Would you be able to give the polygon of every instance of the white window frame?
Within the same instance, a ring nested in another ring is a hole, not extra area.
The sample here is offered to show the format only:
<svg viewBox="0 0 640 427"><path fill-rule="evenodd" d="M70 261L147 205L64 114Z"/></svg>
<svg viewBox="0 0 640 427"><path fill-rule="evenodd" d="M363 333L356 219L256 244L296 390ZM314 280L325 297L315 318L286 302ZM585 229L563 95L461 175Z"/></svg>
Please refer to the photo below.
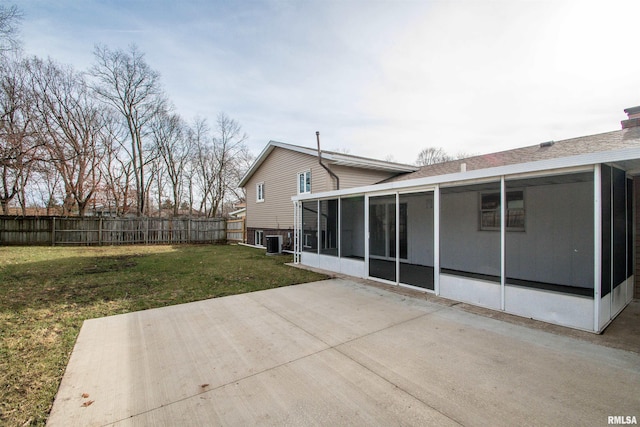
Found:
<svg viewBox="0 0 640 427"><path fill-rule="evenodd" d="M262 230L255 230L254 233L254 242L256 246L264 246L264 231ZM260 236L260 238L257 237Z"/></svg>
<svg viewBox="0 0 640 427"><path fill-rule="evenodd" d="M299 172L297 175L297 185L296 183L298 194L310 194L311 192L311 170L306 170L308 171ZM304 183L304 188L301 188L301 182L305 182ZM301 178L305 180L301 181Z"/></svg>
<svg viewBox="0 0 640 427"><path fill-rule="evenodd" d="M305 233L304 236L303 248L311 248L312 246L312 238L315 237L311 234Z"/></svg>
<svg viewBox="0 0 640 427"><path fill-rule="evenodd" d="M265 201L264 192L264 182L261 182L256 184L256 203L260 203Z"/></svg>

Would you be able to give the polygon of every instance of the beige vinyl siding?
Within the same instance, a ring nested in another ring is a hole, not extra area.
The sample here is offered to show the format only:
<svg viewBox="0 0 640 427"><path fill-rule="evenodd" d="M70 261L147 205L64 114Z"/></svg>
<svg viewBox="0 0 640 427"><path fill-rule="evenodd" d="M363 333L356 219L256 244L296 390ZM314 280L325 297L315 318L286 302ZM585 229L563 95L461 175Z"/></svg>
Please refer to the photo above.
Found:
<svg viewBox="0 0 640 427"><path fill-rule="evenodd" d="M311 189L313 193L331 190L329 177L319 164L316 157L276 147L267 157L246 184L247 202L247 227L254 228L286 229L293 228L293 204L290 198L297 194L297 185L298 173L311 170ZM257 183L264 183L264 201L256 203L256 187Z"/></svg>
<svg viewBox="0 0 640 427"><path fill-rule="evenodd" d="M332 165L331 170L340 178L340 188L343 189L358 187L374 184L397 175L396 173L360 168Z"/></svg>
<svg viewBox="0 0 640 427"><path fill-rule="evenodd" d="M293 229L293 204L291 197L298 194L298 173L311 170L311 193L317 193L336 189L335 180L319 165L317 157L278 147L275 147L247 182L245 186L247 201L247 228L270 229ZM396 173L344 166L330 165L331 170L340 178L340 188L343 189L374 184L391 177ZM264 183L264 201L256 202L256 186L260 183Z"/></svg>

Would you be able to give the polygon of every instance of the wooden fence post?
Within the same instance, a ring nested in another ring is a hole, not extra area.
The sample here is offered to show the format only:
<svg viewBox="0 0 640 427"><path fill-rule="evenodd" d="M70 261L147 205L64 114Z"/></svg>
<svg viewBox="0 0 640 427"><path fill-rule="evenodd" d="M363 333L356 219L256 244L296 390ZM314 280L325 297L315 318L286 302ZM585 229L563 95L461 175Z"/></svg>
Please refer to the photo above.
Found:
<svg viewBox="0 0 640 427"><path fill-rule="evenodd" d="M52 246L55 246L55 217L52 217L51 236L52 234Z"/></svg>

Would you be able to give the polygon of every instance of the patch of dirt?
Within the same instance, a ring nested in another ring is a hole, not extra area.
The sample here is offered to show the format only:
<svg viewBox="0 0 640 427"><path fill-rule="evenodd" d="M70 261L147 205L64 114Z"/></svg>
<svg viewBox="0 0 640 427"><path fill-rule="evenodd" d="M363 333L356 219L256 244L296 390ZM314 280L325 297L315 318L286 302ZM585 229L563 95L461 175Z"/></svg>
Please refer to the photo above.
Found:
<svg viewBox="0 0 640 427"><path fill-rule="evenodd" d="M127 255L123 256L99 258L96 258L93 263L83 268L79 273L80 275L91 274L95 274L122 271L135 267L137 264L136 258L140 257L140 255Z"/></svg>

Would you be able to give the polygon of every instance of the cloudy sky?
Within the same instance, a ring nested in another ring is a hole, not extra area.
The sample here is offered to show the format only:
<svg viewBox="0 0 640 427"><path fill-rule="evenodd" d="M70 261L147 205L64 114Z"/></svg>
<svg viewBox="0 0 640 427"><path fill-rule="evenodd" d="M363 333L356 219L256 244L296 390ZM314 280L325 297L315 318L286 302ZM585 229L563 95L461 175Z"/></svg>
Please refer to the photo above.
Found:
<svg viewBox="0 0 640 427"><path fill-rule="evenodd" d="M640 1L593 1L457 0L443 1L375 0L222 1L200 0L22 0L17 2L24 14L22 37L26 54L49 57L83 71L92 65L94 45L103 44L113 49L136 44L152 68L160 72L165 90L180 114L188 121L200 116L213 120L220 111L239 121L249 136L249 148L257 155L271 139L306 146L315 146L315 131L320 131L323 148L345 150L352 154L413 163L421 149L432 146L443 147L448 153L484 153L619 129L625 108L640 105L640 57L637 42Z"/></svg>

